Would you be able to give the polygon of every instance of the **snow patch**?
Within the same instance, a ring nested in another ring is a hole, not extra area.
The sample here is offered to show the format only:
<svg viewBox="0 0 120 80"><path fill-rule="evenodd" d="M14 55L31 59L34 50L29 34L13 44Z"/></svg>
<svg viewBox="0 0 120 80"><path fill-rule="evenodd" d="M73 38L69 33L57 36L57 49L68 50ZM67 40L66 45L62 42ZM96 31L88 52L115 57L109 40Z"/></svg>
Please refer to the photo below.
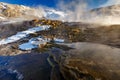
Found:
<svg viewBox="0 0 120 80"><path fill-rule="evenodd" d="M1 16L0 15L0 19L5 20L7 19L5 18Z"/></svg>
<svg viewBox="0 0 120 80"><path fill-rule="evenodd" d="M32 38L30 39L29 42L19 45L19 49L24 50L31 50L37 48L39 48L37 47L41 44L47 44L45 43L50 42L50 39L39 36L40 37Z"/></svg>
<svg viewBox="0 0 120 80"><path fill-rule="evenodd" d="M45 9L45 13L44 16L49 19L58 20L63 20L63 17L64 19L67 14L64 12L53 9Z"/></svg>
<svg viewBox="0 0 120 80"><path fill-rule="evenodd" d="M19 45L19 49L24 50L31 50L37 48L38 48L38 46L42 44L46 44L46 43L51 41L51 39L50 38L46 38L39 36L40 37L33 38L29 40L29 42ZM64 41L65 40L61 39L54 38L54 42L57 43L64 43Z"/></svg>
<svg viewBox="0 0 120 80"><path fill-rule="evenodd" d="M28 42L29 43L26 43L19 45L19 49L24 50L30 50L38 47L39 46L33 45L32 44Z"/></svg>
<svg viewBox="0 0 120 80"><path fill-rule="evenodd" d="M3 23L2 21L0 25L11 24L19 22L23 22L21 21L4 21Z"/></svg>
<svg viewBox="0 0 120 80"><path fill-rule="evenodd" d="M29 42L19 45L19 49L24 50L31 50L37 48L38 48L38 46L42 44L46 44L46 43L51 41L51 39L49 38L45 38L41 36L38 37L34 38L31 38L29 41ZM54 38L54 42L57 43L64 43L64 41L65 40L61 39Z"/></svg>
<svg viewBox="0 0 120 80"><path fill-rule="evenodd" d="M5 39L0 40L0 45L2 45L10 43L15 42L19 40L28 36L29 34L34 33L40 31L49 29L51 27L48 25L43 25L45 26L41 26L32 28L25 31L19 32L15 35L12 36Z"/></svg>
<svg viewBox="0 0 120 80"><path fill-rule="evenodd" d="M57 43L64 43L64 39L53 38L55 39L53 40Z"/></svg>
<svg viewBox="0 0 120 80"><path fill-rule="evenodd" d="M7 4L2 2L0 2L0 5L3 9L7 9Z"/></svg>

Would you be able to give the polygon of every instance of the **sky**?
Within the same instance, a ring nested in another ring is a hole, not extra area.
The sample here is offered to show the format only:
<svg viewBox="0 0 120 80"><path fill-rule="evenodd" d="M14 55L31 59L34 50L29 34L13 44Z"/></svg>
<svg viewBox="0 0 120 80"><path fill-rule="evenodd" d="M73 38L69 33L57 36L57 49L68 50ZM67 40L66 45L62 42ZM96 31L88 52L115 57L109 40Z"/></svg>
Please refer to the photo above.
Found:
<svg viewBox="0 0 120 80"><path fill-rule="evenodd" d="M22 5L31 6L41 5L51 7L55 7L56 1L57 0L0 0L0 2L5 2L13 4L18 4Z"/></svg>
<svg viewBox="0 0 120 80"><path fill-rule="evenodd" d="M13 4L17 4L29 6L33 6L42 5L43 6L55 8L58 3L58 2L62 1L66 2L77 1L84 1L89 5L87 6L93 8L98 7L102 5L104 6L111 5L115 4L120 3L120 0L0 0L0 2L5 2Z"/></svg>
<svg viewBox="0 0 120 80"><path fill-rule="evenodd" d="M57 2L62 1L60 0L0 0L0 2L5 2L13 4L20 4L30 6L41 5L49 7L56 7ZM98 6L106 2L106 0L85 0L88 4L89 5L92 7ZM69 2L74 1L72 0L64 0L65 2ZM77 0L74 0L75 1ZM79 0L79 1L80 1L81 0Z"/></svg>

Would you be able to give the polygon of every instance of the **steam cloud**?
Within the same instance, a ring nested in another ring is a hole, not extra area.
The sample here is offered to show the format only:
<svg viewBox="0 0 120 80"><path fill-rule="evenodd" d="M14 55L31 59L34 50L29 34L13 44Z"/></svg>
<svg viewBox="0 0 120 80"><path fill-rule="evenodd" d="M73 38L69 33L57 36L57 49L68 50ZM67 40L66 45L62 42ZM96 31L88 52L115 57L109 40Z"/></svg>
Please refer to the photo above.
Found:
<svg viewBox="0 0 120 80"><path fill-rule="evenodd" d="M33 15L38 17L41 18L43 17L45 13L44 9L40 6L36 6L38 7L35 7L35 12L31 14L33 14Z"/></svg>
<svg viewBox="0 0 120 80"><path fill-rule="evenodd" d="M92 11L87 9L90 7L86 1L88 0L73 0L66 2L68 0L60 0L57 5L57 10L63 11L65 13L64 17L62 16L61 16L58 18L56 18L63 21L72 22L78 22L93 23L107 25L115 24L120 24L120 23L119 23L120 19L118 14L116 14L115 10L111 10L106 8L104 8L100 11L97 11L97 10L90 12ZM103 4L102 4L98 7L103 7L112 5L116 4L120 4L120 0L109 0ZM44 8L43 8L40 6L36 8L36 13L34 15L41 17L45 14ZM118 9L120 8L116 6L115 9L118 8ZM119 12L116 13L120 13L120 11L118 10Z"/></svg>
<svg viewBox="0 0 120 80"><path fill-rule="evenodd" d="M63 2L65 1L64 0L60 1L58 5L59 9L67 14L63 19L65 21L67 21L72 22L70 21L74 22L72 21L77 22L78 22L82 19L80 19L83 14L86 10L87 8L87 4L83 1L78 0L74 0L70 2L66 3L67 2Z"/></svg>
<svg viewBox="0 0 120 80"><path fill-rule="evenodd" d="M66 17L62 18L62 20L70 22L83 22L94 23L106 25L117 24L120 24L120 23L119 23L120 19L117 15L116 17L117 14L114 13L114 10L110 10L105 8L100 11L100 12L96 10L91 12L92 11L88 10L88 6L89 7L85 1L86 0L74 0L70 2L67 3L63 0L59 2L58 7L59 9L63 11L67 14ZM108 0L107 2L100 6L109 6L115 4L119 4L120 2L120 0ZM109 11L107 14L106 11L109 10ZM111 13L113 14L108 14Z"/></svg>

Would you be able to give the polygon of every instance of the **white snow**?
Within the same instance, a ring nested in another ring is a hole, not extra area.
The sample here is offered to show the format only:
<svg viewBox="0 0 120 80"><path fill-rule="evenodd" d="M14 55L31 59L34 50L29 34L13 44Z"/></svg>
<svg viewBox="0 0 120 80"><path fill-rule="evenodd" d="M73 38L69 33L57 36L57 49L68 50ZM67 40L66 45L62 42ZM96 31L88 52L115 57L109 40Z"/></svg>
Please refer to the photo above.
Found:
<svg viewBox="0 0 120 80"><path fill-rule="evenodd" d="M53 38L55 39L53 40L57 43L63 43L64 41L64 39Z"/></svg>
<svg viewBox="0 0 120 80"><path fill-rule="evenodd" d="M39 37L30 39L29 42L30 43L34 45L44 44L45 43L51 41L49 39L41 37L40 35Z"/></svg>
<svg viewBox="0 0 120 80"><path fill-rule="evenodd" d="M0 19L5 20L7 18L5 18L1 16L0 15Z"/></svg>
<svg viewBox="0 0 120 80"><path fill-rule="evenodd" d="M19 5L24 9L29 9L31 8L23 5Z"/></svg>
<svg viewBox="0 0 120 80"><path fill-rule="evenodd" d="M0 24L0 25L9 24L20 22L22 21L5 21Z"/></svg>
<svg viewBox="0 0 120 80"><path fill-rule="evenodd" d="M67 14L65 12L56 10L54 9L52 9L48 8L50 9L45 9L45 12L44 17L49 18L47 19L58 20L62 20L63 22L63 20Z"/></svg>
<svg viewBox="0 0 120 80"><path fill-rule="evenodd" d="M65 13L61 11L58 11L53 9L49 9L48 12L48 14L57 14L63 17L65 17Z"/></svg>
<svg viewBox="0 0 120 80"><path fill-rule="evenodd" d="M43 26L35 27L27 30L25 31L19 32L15 35L12 36L5 39L0 40L0 45L2 45L10 43L15 42L23 38L27 37L30 33L34 33L40 31L49 29L50 26L49 25L45 25Z"/></svg>
<svg viewBox="0 0 120 80"><path fill-rule="evenodd" d="M19 49L24 50L29 50L39 47L36 45L32 45L32 44L28 42L29 43L26 43L19 45Z"/></svg>
<svg viewBox="0 0 120 80"><path fill-rule="evenodd" d="M7 8L7 4L2 2L0 2L0 7L1 5L3 9L6 9Z"/></svg>
<svg viewBox="0 0 120 80"><path fill-rule="evenodd" d="M15 42L19 40L28 36L29 36L29 34L44 30L48 30L50 27L50 25L42 25L44 26L40 26L32 28L31 28L25 31L19 32L15 35L9 37L5 39L0 40L0 45L2 45L10 43ZM51 41L51 39L47 38L46 38L39 36L40 37L32 38L26 43L22 43L24 44L19 45L19 49L24 50L30 50L36 48L41 44L46 44L46 43ZM54 42L59 43L63 43L64 41L64 39L62 39L54 38Z"/></svg>
<svg viewBox="0 0 120 80"><path fill-rule="evenodd" d="M43 44L47 44L45 43L50 42L50 39L49 39L39 36L40 37L32 38L30 39L29 42L19 45L19 49L24 50L29 50L34 49L38 47L38 45Z"/></svg>
<svg viewBox="0 0 120 80"><path fill-rule="evenodd" d="M29 42L21 44L20 46L19 44L19 49L24 50L31 50L39 47L37 46L41 44L46 44L46 43L51 41L51 39L50 38L46 38L39 36L40 37L33 38L29 40ZM53 40L57 43L63 43L65 41L62 39L53 38L55 39Z"/></svg>

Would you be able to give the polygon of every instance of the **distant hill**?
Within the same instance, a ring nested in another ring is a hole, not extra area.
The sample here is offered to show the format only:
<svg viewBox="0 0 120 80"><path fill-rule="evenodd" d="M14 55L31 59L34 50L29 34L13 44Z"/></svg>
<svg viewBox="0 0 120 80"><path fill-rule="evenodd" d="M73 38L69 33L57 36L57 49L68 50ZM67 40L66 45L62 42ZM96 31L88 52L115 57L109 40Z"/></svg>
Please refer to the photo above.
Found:
<svg viewBox="0 0 120 80"><path fill-rule="evenodd" d="M109 25L114 24L120 24L119 20L120 22L120 5L111 5L113 6L102 7L94 9L93 9L89 11L82 15L85 16L82 18L86 21L96 23L111 24Z"/></svg>
<svg viewBox="0 0 120 80"><path fill-rule="evenodd" d="M0 20L2 21L13 18L18 18L19 20L19 18L24 20L25 19L33 19L45 17L45 18L54 19L60 19L60 18L65 16L64 13L65 12L55 10L53 9L44 9L40 7L37 7L35 8L22 5L12 4L0 2Z"/></svg>

